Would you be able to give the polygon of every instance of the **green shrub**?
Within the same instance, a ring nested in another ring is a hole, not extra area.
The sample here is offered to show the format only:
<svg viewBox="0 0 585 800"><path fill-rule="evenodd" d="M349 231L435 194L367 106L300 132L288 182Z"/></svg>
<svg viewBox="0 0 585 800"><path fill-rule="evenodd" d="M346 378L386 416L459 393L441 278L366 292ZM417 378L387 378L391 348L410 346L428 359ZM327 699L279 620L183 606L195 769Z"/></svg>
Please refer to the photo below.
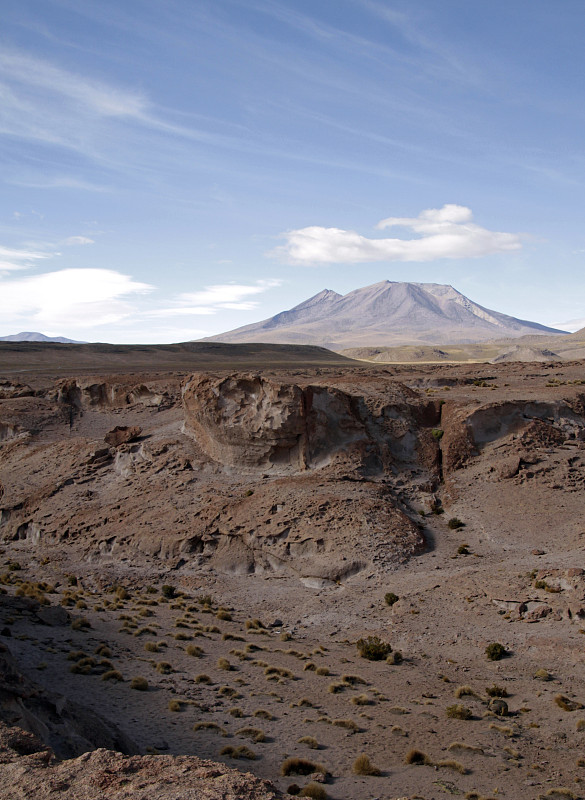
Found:
<svg viewBox="0 0 585 800"><path fill-rule="evenodd" d="M388 643L384 642L377 636L368 636L367 638L358 640L356 646L361 657L371 661L380 660L384 660L392 652L392 648Z"/></svg>
<svg viewBox="0 0 585 800"><path fill-rule="evenodd" d="M450 529L454 530L459 529L465 526L465 523L463 522L458 518L454 517L449 519L447 524Z"/></svg>
<svg viewBox="0 0 585 800"><path fill-rule="evenodd" d="M496 661L500 660L506 656L506 650L504 646L500 643L493 642L488 645L485 650L486 655L489 660Z"/></svg>
<svg viewBox="0 0 585 800"><path fill-rule="evenodd" d="M399 599L399 596L397 595L393 592L389 592L385 594L384 598L386 605L391 606L395 604Z"/></svg>

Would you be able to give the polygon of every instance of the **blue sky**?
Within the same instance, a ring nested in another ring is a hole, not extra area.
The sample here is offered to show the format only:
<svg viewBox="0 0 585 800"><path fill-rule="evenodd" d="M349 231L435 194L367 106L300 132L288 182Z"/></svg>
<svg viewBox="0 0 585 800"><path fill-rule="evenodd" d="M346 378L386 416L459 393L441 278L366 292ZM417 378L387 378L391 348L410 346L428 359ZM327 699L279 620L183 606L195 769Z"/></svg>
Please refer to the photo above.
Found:
<svg viewBox="0 0 585 800"><path fill-rule="evenodd" d="M90 341L167 342L198 338L266 318L328 288L341 293L385 279L448 283L485 307L549 324L585 319L585 59L582 43L585 3L572 0L234 0L3 0L0 66L0 336L28 329Z"/></svg>

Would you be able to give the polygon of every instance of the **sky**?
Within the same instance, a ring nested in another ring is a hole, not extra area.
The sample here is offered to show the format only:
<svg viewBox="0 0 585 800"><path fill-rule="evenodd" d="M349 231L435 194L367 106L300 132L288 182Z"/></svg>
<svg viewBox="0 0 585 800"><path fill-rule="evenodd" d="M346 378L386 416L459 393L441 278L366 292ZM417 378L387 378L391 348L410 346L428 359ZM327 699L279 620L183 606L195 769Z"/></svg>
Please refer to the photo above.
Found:
<svg viewBox="0 0 585 800"><path fill-rule="evenodd" d="M447 283L483 306L524 319L576 329L585 325L585 51L582 44L585 12L582 0L276 0L2 0L0 51L0 337L28 330L85 341L164 343L202 338L270 317L328 288L342 294L383 280Z"/></svg>

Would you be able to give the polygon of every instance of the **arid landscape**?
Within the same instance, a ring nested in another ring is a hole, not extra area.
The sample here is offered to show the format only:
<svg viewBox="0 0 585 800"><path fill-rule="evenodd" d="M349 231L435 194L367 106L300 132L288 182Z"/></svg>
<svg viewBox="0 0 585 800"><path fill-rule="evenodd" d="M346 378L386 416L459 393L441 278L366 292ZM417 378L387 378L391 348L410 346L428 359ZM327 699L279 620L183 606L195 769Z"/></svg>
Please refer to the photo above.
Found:
<svg viewBox="0 0 585 800"><path fill-rule="evenodd" d="M585 370L583 362L423 365L381 365L353 362L317 349L237 346L184 348L171 366L165 347L149 352L150 370L130 347L109 355L110 368L89 369L91 345L64 364L57 359L58 346L4 344L0 352L1 634L2 797L271 798L286 794L347 800L410 798L578 798L585 793L585 666L585 593L583 495L585 484Z"/></svg>

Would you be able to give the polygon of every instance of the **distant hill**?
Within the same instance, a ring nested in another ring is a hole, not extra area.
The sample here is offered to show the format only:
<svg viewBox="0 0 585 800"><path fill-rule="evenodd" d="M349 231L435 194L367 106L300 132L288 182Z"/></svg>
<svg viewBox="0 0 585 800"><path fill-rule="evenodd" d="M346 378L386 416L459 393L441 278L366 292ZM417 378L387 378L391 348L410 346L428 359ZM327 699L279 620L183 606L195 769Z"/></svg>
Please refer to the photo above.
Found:
<svg viewBox="0 0 585 800"><path fill-rule="evenodd" d="M0 337L0 341L11 342L46 342L70 344L80 344L84 343L64 337L50 337L38 332L21 332L21 333Z"/></svg>
<svg viewBox="0 0 585 800"><path fill-rule="evenodd" d="M450 285L383 281L342 295L330 290L324 290L300 304L269 319L202 340L231 343L258 342L311 344L338 350L371 346L391 346L407 344L461 344L519 337L532 334L555 334L566 336L566 332L488 309L470 300Z"/></svg>

